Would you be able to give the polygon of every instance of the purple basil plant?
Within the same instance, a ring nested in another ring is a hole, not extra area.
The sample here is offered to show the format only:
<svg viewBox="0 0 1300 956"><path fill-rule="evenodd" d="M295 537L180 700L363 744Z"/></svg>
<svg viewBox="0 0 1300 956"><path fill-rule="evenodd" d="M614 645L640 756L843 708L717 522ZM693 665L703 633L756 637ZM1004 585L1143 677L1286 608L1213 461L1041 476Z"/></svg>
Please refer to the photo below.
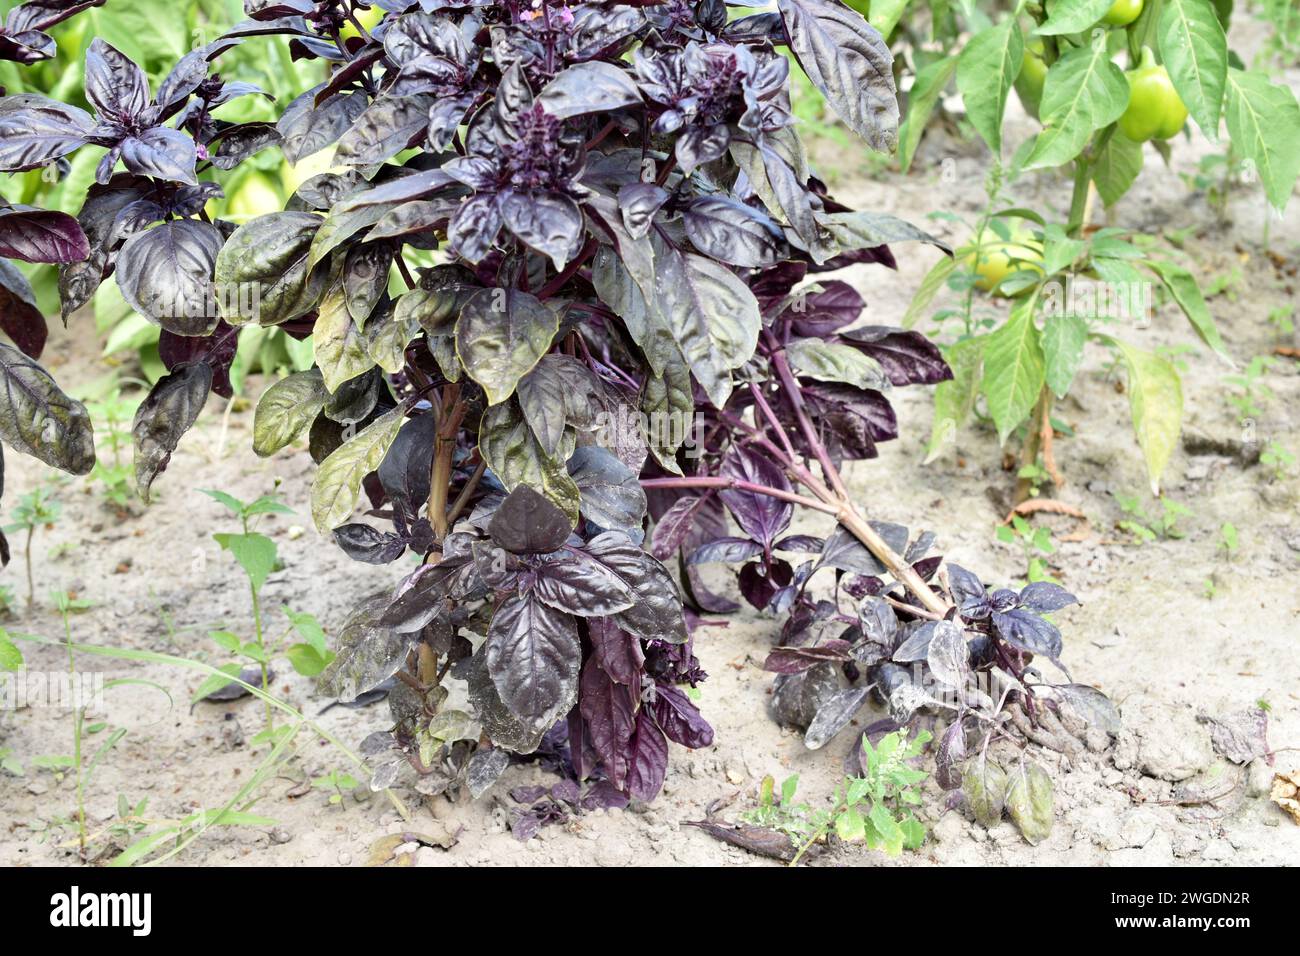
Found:
<svg viewBox="0 0 1300 956"><path fill-rule="evenodd" d="M891 56L877 31L837 0L779 0L776 12L751 12L743 1L375 0L386 14L368 33L349 0L246 0L247 22L181 60L155 91L130 59L98 40L86 56L87 111L29 94L0 99L0 170L42 168L91 143L107 150L78 217L0 206L0 255L58 264L65 320L112 274L129 304L162 328L160 352L169 370L142 405L133 427L138 488L144 498L211 391L226 395L236 336L250 323L312 338L316 366L271 384L255 409L254 451L269 456L305 434L318 469L310 504L315 525L354 560L387 565L414 554L396 587L365 599L342 627L322 691L349 701L389 686L390 727L364 743L377 788L405 779L423 793L488 789L515 754L535 753L589 790L523 794L533 826L571 807L653 799L664 782L670 743L703 748L714 736L689 692L706 677L692 649L696 616L736 607L703 586L697 566L717 560L739 565L740 592L753 606L787 616L769 666L778 673L778 717L807 728L810 747L829 741L877 691L899 725L945 708L955 714L940 757L953 766L965 755L967 732L1012 701L1033 725L1055 707L1032 661L1059 658L1060 632L1043 616L1073 600L1051 585L988 594L976 577L928 555L934 537L868 519L840 472L898 434L887 390L951 377L937 350L917 332L857 324L864 303L850 285L822 274L856 265L895 266L888 243L937 242L911 224L837 204L811 170L790 111L789 70L802 69L850 129L876 150L895 147L898 117ZM6 330L18 348L0 345L0 434L10 446L79 475L95 461L87 415L36 363L46 327L14 269L5 265ZM223 52L241 43L287 43L294 57L325 61L329 79L285 105L278 123L224 123L213 112L232 97L262 94L217 73ZM293 162L332 149L334 169L305 181L283 209L235 227L203 213L220 188L209 175L272 148ZM49 48L38 28L87 5L42 0L21 6L6 25L0 54L26 62ZM825 540L788 531L796 506L834 519ZM972 687L969 676L996 671L1012 683L998 701ZM835 572L834 598L815 597L808 584L820 568Z"/></svg>

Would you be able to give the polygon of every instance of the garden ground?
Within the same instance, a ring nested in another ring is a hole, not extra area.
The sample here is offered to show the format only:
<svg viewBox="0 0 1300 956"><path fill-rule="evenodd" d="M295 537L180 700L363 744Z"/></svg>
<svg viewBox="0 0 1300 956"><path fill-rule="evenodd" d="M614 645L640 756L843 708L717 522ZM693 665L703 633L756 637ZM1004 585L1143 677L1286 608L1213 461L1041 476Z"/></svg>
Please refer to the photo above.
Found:
<svg viewBox="0 0 1300 956"><path fill-rule="evenodd" d="M1141 544L1118 527L1121 494L1151 500L1119 375L1092 345L1080 379L1056 412L1075 432L1056 445L1067 482L1056 495L1088 519L1050 518L1059 545L1050 565L1083 604L1059 614L1073 679L1102 687L1123 709L1124 727L1112 751L1069 758L1044 750L1038 755L1056 781L1057 820L1049 840L1030 848L1008 822L988 830L945 806L943 793L929 784L925 812L932 835L922 850L898 860L846 846L815 858L816 865L1284 863L1300 859L1300 827L1266 799L1271 773L1299 765L1300 729L1300 479L1295 466L1280 476L1257 460L1269 438L1299 452L1300 362L1280 356L1267 376L1261 415L1247 423L1228 401L1230 369L1202 347L1186 352L1184 438L1165 475L1164 493L1192 510L1178 525L1186 536ZM799 773L801 796L813 804L828 798L856 735L848 731L816 753L767 714L772 676L760 668L780 625L747 610L697 632L697 653L710 676L699 705L716 730L716 745L696 753L674 748L664 793L649 807L581 814L522 844L510 834L511 788L554 780L535 765L516 765L477 803L403 793L415 819L405 824L381 793L330 805L323 790L304 790L303 781L351 766L332 746L312 740L263 790L254 810L276 825L213 829L174 861L191 865L363 864L384 836L409 831L450 849L410 841L383 843L382 860L420 865L523 864L759 864L767 862L680 825L718 809L724 819L751 805L761 778ZM310 612L335 630L355 600L396 580L396 567L356 566L309 528L310 459L300 446L263 461L250 455L252 404L214 401L155 486L156 504L119 517L78 479L54 487L64 511L56 526L35 536L37 608L26 616L21 534L10 535L15 558L0 578L19 595L8 630L58 638L63 628L46 591L61 587L94 604L72 620L76 640L224 663L206 632L221 627L250 629L247 584L209 534L231 527L222 506L194 489L215 487L248 499L271 490L275 479L296 516L271 516L266 526L286 564L263 589L269 619L282 620L280 605ZM267 749L249 743L262 725L262 706L253 699L187 707L201 674L164 666L84 657L78 666L156 682L172 697L138 684L108 691L106 720L129 733L95 770L86 803L101 862L124 844L106 832L122 795L132 806L146 796L151 820L172 820L225 803L252 774ZM1238 366L1298 340L1280 336L1265 318L1276 306L1294 304L1300 253L1300 215L1270 223L1268 253L1261 249L1265 207L1259 189L1246 183L1231 195L1226 222L1181 180L1212 147L1199 139L1178 145L1171 170L1148 148L1147 171L1113 216L1113 223L1175 238L1205 288L1230 280L1209 303ZM930 424L929 391L913 390L897 399L902 438L847 474L869 516L936 530L942 553L997 583L1024 577L1024 555L994 538L1015 484L990 428L967 428L947 455L922 467ZM37 707L0 713L0 744L26 767L22 777L0 772L0 864L74 864L74 783L32 760L72 751L68 714ZM983 202L984 148L930 132L911 175L858 176L855 156L823 146L820 165L841 170L833 187L841 201L920 222L936 207L973 220ZM845 274L867 297L869 322L897 323L937 250L899 245L899 273L864 266ZM1266 700L1276 769L1259 760L1240 770L1215 756L1203 716L1239 712ZM98 359L87 316L53 332L47 359L61 382L87 381ZM334 708L317 720L351 746L388 721L383 703L358 710ZM1195 343L1183 318L1167 306L1149 327L1126 335L1146 348ZM7 455L5 511L50 474L33 460ZM308 681L282 665L274 691L311 717L325 705ZM1066 181L1027 178L1013 203L1049 208L1069 194ZM63 649L23 645L30 670L55 671L66 665ZM1220 544L1225 522L1238 528L1239 546L1231 555ZM965 233L938 221L931 227L956 244ZM800 531L828 531L812 518Z"/></svg>

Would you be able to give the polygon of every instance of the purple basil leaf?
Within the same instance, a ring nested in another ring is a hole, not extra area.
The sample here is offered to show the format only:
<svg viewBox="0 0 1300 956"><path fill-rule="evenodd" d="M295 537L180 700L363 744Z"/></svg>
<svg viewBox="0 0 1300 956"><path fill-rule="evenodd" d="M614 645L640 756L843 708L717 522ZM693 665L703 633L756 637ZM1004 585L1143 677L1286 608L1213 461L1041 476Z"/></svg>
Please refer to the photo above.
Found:
<svg viewBox="0 0 1300 956"><path fill-rule="evenodd" d="M836 639L819 646L788 646L774 648L768 655L763 665L763 670L781 674L791 674L803 672L819 663L830 661L841 662L851 660L848 642Z"/></svg>
<svg viewBox="0 0 1300 956"><path fill-rule="evenodd" d="M215 225L195 220L175 220L134 235L123 246L117 258L117 279L124 298L131 307L154 323L178 335L206 336L215 329L218 319L212 276L217 254L222 247L223 237Z"/></svg>
<svg viewBox="0 0 1300 956"><path fill-rule="evenodd" d="M720 497L745 533L768 548L787 529L793 513L793 504L771 496L732 488L720 492ZM719 473L725 477L788 492L792 489L783 471L770 459L747 447L736 444L726 455Z"/></svg>
<svg viewBox="0 0 1300 956"><path fill-rule="evenodd" d="M536 731L544 730L571 707L576 697L581 648L574 623L569 616L544 604L532 594L508 596L494 611L485 646L487 668L502 702L520 723Z"/></svg>
<svg viewBox="0 0 1300 956"><path fill-rule="evenodd" d="M1046 657L1055 662L1059 659L1062 649L1062 638L1059 629L1050 622L1027 610L1018 609L1005 612L994 612L991 617L999 637L1008 643L1022 650Z"/></svg>
<svg viewBox="0 0 1300 956"><path fill-rule="evenodd" d="M622 630L609 619L596 618L589 621L589 633L595 658L611 679L620 684L633 685L638 682L645 660L640 641L635 637Z"/></svg>
<svg viewBox="0 0 1300 956"><path fill-rule="evenodd" d="M952 379L952 372L936 346L921 333L879 326L869 326L842 332L841 336L878 361L893 385L934 384Z"/></svg>
<svg viewBox="0 0 1300 956"><path fill-rule="evenodd" d="M720 196L708 196L697 199L683 212L683 225L692 244L705 255L731 265L748 268L762 268L774 265L789 255L789 249L779 226L763 213L736 200Z"/></svg>
<svg viewBox="0 0 1300 956"><path fill-rule="evenodd" d="M87 50L85 62L85 95L102 117L128 125L140 117L150 100L147 78L143 70L122 53L101 39L96 37Z"/></svg>
<svg viewBox="0 0 1300 956"><path fill-rule="evenodd" d="M824 539L809 535L791 535L776 541L772 547L776 550L796 553L815 554L820 554L825 544Z"/></svg>
<svg viewBox="0 0 1300 956"><path fill-rule="evenodd" d="M859 687L850 687L836 692L820 707L805 733L805 746L812 750L819 749L827 743L849 723L862 707L873 688L869 685Z"/></svg>
<svg viewBox="0 0 1300 956"><path fill-rule="evenodd" d="M626 790L630 797L644 802L654 799L662 788L666 773L668 760L667 739L648 709L643 707L637 714L635 732L631 745Z"/></svg>
<svg viewBox="0 0 1300 956"><path fill-rule="evenodd" d="M154 480L167 466L182 436L194 423L206 402L213 378L212 368L204 362L179 365L156 383L153 389L137 410L132 427L135 451L135 479L139 495L147 504L150 499L150 489Z"/></svg>
<svg viewBox="0 0 1300 956"><path fill-rule="evenodd" d="M536 568L537 579L533 593L542 601L566 613L581 617L606 617L631 608L637 599L632 587L610 568L581 552L569 551L553 558Z"/></svg>
<svg viewBox="0 0 1300 956"><path fill-rule="evenodd" d="M859 293L851 286L840 280L827 280L819 283L820 287L796 296L794 301L782 316L791 320L794 333L799 336L816 337L828 336L845 326L857 321L865 304Z"/></svg>
<svg viewBox="0 0 1300 956"><path fill-rule="evenodd" d="M235 329L220 320L210 336L181 336L164 329L160 332L158 346L160 359L169 371L181 363L201 361L211 366L213 370L212 392L224 398L232 397L233 391L230 379L230 371L237 350L238 338Z"/></svg>
<svg viewBox="0 0 1300 956"><path fill-rule="evenodd" d="M48 337L48 325L37 304L34 293L25 276L8 261L0 258L0 326L20 350L33 359L39 359Z"/></svg>
<svg viewBox="0 0 1300 956"><path fill-rule="evenodd" d="M564 544L572 530L572 526L562 511L545 497L526 485L521 485L508 496L495 513L489 526L489 533L495 543L506 551L517 554L544 554L554 552Z"/></svg>
<svg viewBox="0 0 1300 956"><path fill-rule="evenodd" d="M763 553L763 546L758 542L747 538L725 537L707 543L696 549L687 559L688 565L696 565L714 562L733 563L741 563Z"/></svg>
<svg viewBox="0 0 1300 956"><path fill-rule="evenodd" d="M95 128L94 120L84 110L34 94L22 94L0 99L0 171L17 172L38 168L73 151L89 142Z"/></svg>
<svg viewBox="0 0 1300 956"><path fill-rule="evenodd" d="M197 184L195 169L197 154L194 142L189 136L178 130L161 127L155 127L123 140L119 145L122 161L127 170L141 176L152 177L192 185ZM98 176L100 183L106 182L108 177Z"/></svg>
<svg viewBox="0 0 1300 956"><path fill-rule="evenodd" d="M713 728L708 724L685 692L678 687L662 684L656 686L652 707L656 720L668 739L690 749L698 749L712 745L714 738Z"/></svg>
<svg viewBox="0 0 1300 956"><path fill-rule="evenodd" d="M607 531L588 542L584 550L630 585L636 596L636 603L630 608L615 615L614 620L624 629L645 640L657 640L672 643L685 643L688 636L674 580L661 563L634 543L626 534L616 531Z"/></svg>
<svg viewBox="0 0 1300 956"><path fill-rule="evenodd" d="M0 435L9 446L70 474L81 475L89 473L96 463L92 427L85 406L62 391L47 371L32 359L10 346L0 343Z"/></svg>
<svg viewBox="0 0 1300 956"><path fill-rule="evenodd" d="M1078 603L1077 598L1059 585L1049 582L1032 582L1019 593L1019 604L1040 614L1050 613Z"/></svg>
<svg viewBox="0 0 1300 956"><path fill-rule="evenodd" d="M24 208L14 209L0 205L0 258L13 258L36 263L75 263L86 259L91 251L87 237L78 221L65 213Z"/></svg>
<svg viewBox="0 0 1300 956"><path fill-rule="evenodd" d="M699 510L707 499L688 495L677 500L657 521L650 536L650 552L661 561L666 560L679 549L688 536Z"/></svg>
<svg viewBox="0 0 1300 956"><path fill-rule="evenodd" d="M582 672L579 694L579 705L591 742L607 776L616 787L623 788L626 783L632 759L631 745L636 726L637 700L629 686L613 682L593 657L585 665Z"/></svg>
<svg viewBox="0 0 1300 956"><path fill-rule="evenodd" d="M411 520L427 502L429 495L431 470L437 427L437 417L431 414L412 417L401 428L378 468L378 476L387 498Z"/></svg>
<svg viewBox="0 0 1300 956"><path fill-rule="evenodd" d="M400 557L406 551L406 541L392 532L383 532L371 526L359 523L349 523L334 529L333 536L335 541L348 557L365 563L378 565L390 563Z"/></svg>
<svg viewBox="0 0 1300 956"><path fill-rule="evenodd" d="M622 186L618 193L618 204L625 227L634 239L643 238L648 232L657 212L669 198L670 194L664 189L651 183L637 182Z"/></svg>

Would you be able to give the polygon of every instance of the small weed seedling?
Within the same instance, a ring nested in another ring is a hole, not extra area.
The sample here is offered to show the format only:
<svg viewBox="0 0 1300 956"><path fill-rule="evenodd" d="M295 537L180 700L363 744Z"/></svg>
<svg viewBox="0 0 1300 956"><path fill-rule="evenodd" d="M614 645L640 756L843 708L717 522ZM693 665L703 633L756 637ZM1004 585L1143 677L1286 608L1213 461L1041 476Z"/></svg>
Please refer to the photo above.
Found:
<svg viewBox="0 0 1300 956"><path fill-rule="evenodd" d="M209 636L223 649L236 656L236 660L220 667L221 673L212 675L202 683L192 696L197 701L230 684L242 671L241 661L248 662L269 672L271 662L276 656L285 655L297 672L307 677L317 677L336 655L328 649L324 630L312 613L294 611L286 606L282 608L290 623L276 640L269 642L258 640L244 642L237 634L227 630L212 631ZM295 634L302 640L289 645L288 639Z"/></svg>
<svg viewBox="0 0 1300 956"><path fill-rule="evenodd" d="M251 502L244 502L223 491L199 489L205 494L224 505L241 521L241 533L217 533L212 536L222 549L229 551L238 563L248 579L252 606L254 637L251 642L242 642L232 633L226 638L213 637L228 648L256 662L260 669L262 691L269 692L269 658L264 637L260 592L268 577L278 564L277 546L271 538L255 530L259 517L269 514L293 514L292 510L281 502L276 492L264 495ZM274 719L271 703L265 700L266 732L274 732ZM238 667L230 676L238 676Z"/></svg>
<svg viewBox="0 0 1300 956"><path fill-rule="evenodd" d="M123 449L130 450L133 442L130 426L140 399L124 398L116 381L108 395L88 404L88 411L97 425L97 443L100 454L89 479L99 483L104 502L119 516L125 515L131 501L137 497L134 490L134 466L132 460L123 458ZM103 456L103 452L108 452L109 458Z"/></svg>
<svg viewBox="0 0 1300 956"><path fill-rule="evenodd" d="M1231 522L1225 522L1220 528L1219 549L1225 558L1231 561L1236 555L1239 548L1239 531Z"/></svg>
<svg viewBox="0 0 1300 956"><path fill-rule="evenodd" d="M1055 549L1050 528L1033 526L1023 517L1017 514L1012 516L1011 525L1000 525L995 534L1000 542L1020 546L1026 562L1026 580L1031 583L1036 582L1060 583L1051 575L1046 559L1048 555L1055 553Z"/></svg>
<svg viewBox="0 0 1300 956"><path fill-rule="evenodd" d="M58 520L61 510L61 505L46 488L38 488L21 496L18 505L13 512L14 522L3 529L6 533L19 530L26 530L25 549L25 561L28 590L26 603L29 610L34 604L34 581L32 567L32 547L34 535L38 528L51 529Z"/></svg>
<svg viewBox="0 0 1300 956"><path fill-rule="evenodd" d="M338 806L344 809L344 799L345 795L360 786L360 781L348 773L339 771L332 772L312 779L312 788L328 792L328 801L331 806Z"/></svg>
<svg viewBox="0 0 1300 956"><path fill-rule="evenodd" d="M879 849L891 856L899 856L904 849L915 850L925 841L925 829L912 810L922 802L917 787L928 774L910 766L908 762L919 756L932 735L923 730L909 740L905 733L888 733L874 749L864 734L862 741L863 777L846 777L833 795L831 809L818 809L796 801L798 775L785 779L778 799L773 778L768 777L763 781L759 807L741 816L746 823L778 830L789 835L798 848L791 865L797 865L807 851L833 831L843 841L865 843L869 849Z"/></svg>
<svg viewBox="0 0 1300 956"><path fill-rule="evenodd" d="M1223 382L1236 390L1226 395L1226 400L1242 418L1257 418L1265 413L1261 403L1271 399L1274 392L1262 381L1265 374L1275 366L1276 360L1269 356L1254 356L1242 374L1229 375L1223 378Z"/></svg>
<svg viewBox="0 0 1300 956"><path fill-rule="evenodd" d="M1117 527L1133 536L1138 543L1145 544L1160 538L1169 539L1182 539L1186 534L1177 524L1181 518L1192 515L1191 508L1163 496L1159 499L1161 507L1158 512L1148 511L1137 496L1117 495L1116 499L1124 513L1131 517L1119 521Z"/></svg>
<svg viewBox="0 0 1300 956"><path fill-rule="evenodd" d="M1295 455L1275 440L1270 440L1260 454L1260 463L1271 471L1271 477L1273 481L1281 480L1292 468L1296 461Z"/></svg>

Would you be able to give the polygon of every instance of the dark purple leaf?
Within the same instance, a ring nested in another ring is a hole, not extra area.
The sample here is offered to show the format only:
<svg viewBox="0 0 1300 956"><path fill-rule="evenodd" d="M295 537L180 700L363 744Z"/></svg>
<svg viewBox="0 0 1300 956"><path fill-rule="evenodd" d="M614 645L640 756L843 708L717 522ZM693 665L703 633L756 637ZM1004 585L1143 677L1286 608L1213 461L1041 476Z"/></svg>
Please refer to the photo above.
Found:
<svg viewBox="0 0 1300 956"><path fill-rule="evenodd" d="M94 120L83 110L34 94L21 94L0 100L0 171L17 172L38 168L73 151L89 142L95 128Z"/></svg>
<svg viewBox="0 0 1300 956"><path fill-rule="evenodd" d="M545 497L526 485L520 485L504 501L493 516L488 529L493 541L504 550L516 554L547 554L555 551L563 545L572 531L572 526L562 511Z"/></svg>
<svg viewBox="0 0 1300 956"><path fill-rule="evenodd" d="M992 621L999 637L1008 643L1022 650L1057 661L1062 651L1062 639L1059 628L1029 610L1015 609L1007 612L992 612Z"/></svg>
<svg viewBox="0 0 1300 956"><path fill-rule="evenodd" d="M138 119L150 100L148 82L143 70L118 50L99 38L95 38L87 50L85 61L85 96L102 117L127 125Z"/></svg>
<svg viewBox="0 0 1300 956"><path fill-rule="evenodd" d="M722 824L707 820L703 821L685 821L682 825L695 827L720 841L758 855L787 862L794 860L796 849L790 836L783 832L769 828L738 824Z"/></svg>
<svg viewBox="0 0 1300 956"><path fill-rule="evenodd" d="M48 328L46 321L37 304L34 293L25 276L8 261L0 258L0 327L21 351L33 359L39 359L48 337Z"/></svg>
<svg viewBox="0 0 1300 956"><path fill-rule="evenodd" d="M788 646L774 648L768 655L763 665L763 670L781 674L791 674L800 673L820 663L828 661L851 661L848 642L836 639L819 646Z"/></svg>
<svg viewBox="0 0 1300 956"><path fill-rule="evenodd" d="M760 268L771 266L790 254L780 227L765 214L736 200L720 196L708 196L697 199L683 212L683 223L688 238L699 251L713 258L739 267Z"/></svg>
<svg viewBox="0 0 1300 956"><path fill-rule="evenodd" d="M74 475L84 475L92 470L96 462L92 427L85 405L62 392L47 371L29 357L7 345L0 343L0 435L12 448L35 457L51 466Z"/></svg>
<svg viewBox="0 0 1300 956"><path fill-rule="evenodd" d="M540 600L564 612L581 617L606 617L632 607L636 602L636 597L630 585L611 569L582 552L567 551L538 566L534 592Z"/></svg>
<svg viewBox="0 0 1300 956"><path fill-rule="evenodd" d="M865 305L859 293L851 286L840 280L826 280L819 283L820 288L815 287L796 296L789 308L783 313L783 317L792 321L792 329L796 335L812 337L826 337L845 326L857 321Z"/></svg>
<svg viewBox="0 0 1300 956"><path fill-rule="evenodd" d="M620 627L643 639L684 644L688 636L675 583L662 564L635 544L626 534L616 531L607 531L593 539L584 547L587 553L609 568L630 585L636 596L636 605L613 616Z"/></svg>
<svg viewBox="0 0 1300 956"><path fill-rule="evenodd" d="M615 682L628 685L638 682L645 660L640 641L607 619L596 618L589 621L588 627L595 658L603 669Z"/></svg>
<svg viewBox="0 0 1300 956"><path fill-rule="evenodd" d="M180 365L158 381L148 396L137 410L132 427L135 451L135 477L138 494L147 503L150 499L150 488L155 478L166 469L171 456L185 432L194 424L205 403L212 384L213 374L211 366L200 362Z"/></svg>
<svg viewBox="0 0 1300 956"><path fill-rule="evenodd" d="M39 263L75 263L86 259L90 254L90 244L78 221L65 213L53 211L6 207L0 204L0 257Z"/></svg>
<svg viewBox="0 0 1300 956"><path fill-rule="evenodd" d="M921 333L880 326L869 326L840 332L843 339L878 361L893 385L897 387L914 384L934 384L952 379L952 372L936 346Z"/></svg>
<svg viewBox="0 0 1300 956"><path fill-rule="evenodd" d="M769 547L787 528L793 513L793 504L772 496L733 488L720 491L720 496L741 528L751 537ZM784 473L771 459L745 446L735 444L726 456L720 470L721 476L787 492L791 490L789 482Z"/></svg>
<svg viewBox="0 0 1300 956"><path fill-rule="evenodd" d="M763 547L760 543L747 538L725 537L707 543L696 549L688 558L688 564L696 565L714 562L733 563L741 563L763 553Z"/></svg>
<svg viewBox="0 0 1300 956"><path fill-rule="evenodd" d="M212 278L214 264L223 242L221 233L214 225L196 220L173 220L132 236L122 247L117 260L117 279L124 298L132 308L153 322L178 335L206 336L215 329L218 317Z"/></svg>
<svg viewBox="0 0 1300 956"><path fill-rule="evenodd" d="M543 731L571 707L576 697L581 650L576 630L571 617L544 604L531 594L509 596L495 609L485 646L487 668L503 704L524 726Z"/></svg>
<svg viewBox="0 0 1300 956"><path fill-rule="evenodd" d="M365 563L378 565L390 563L400 557L406 550L406 540L391 532L384 532L368 525L357 523L349 523L334 529L333 536L335 541L348 557Z"/></svg>
<svg viewBox="0 0 1300 956"><path fill-rule="evenodd" d="M627 780L632 757L631 744L636 725L637 701L632 688L613 681L593 657L583 668L579 692L579 707L592 744L606 774L616 787L623 788Z"/></svg>
<svg viewBox="0 0 1300 956"><path fill-rule="evenodd" d="M140 176L151 177L193 185L197 184L195 169L197 154L194 141L184 133L170 128L156 127L141 132L138 136L126 137L119 145L122 161L127 170ZM108 181L106 176L98 176L101 183Z"/></svg>
<svg viewBox="0 0 1300 956"><path fill-rule="evenodd" d="M650 551L654 556L662 561L666 560L679 549L691 530L697 514L707 498L688 495L677 500L657 522L652 531L650 541Z"/></svg>
<svg viewBox="0 0 1300 956"><path fill-rule="evenodd" d="M651 705L657 722L669 740L691 749L698 749L712 745L714 738L713 730L687 695L681 688L665 684L657 684L655 690L655 695Z"/></svg>
<svg viewBox="0 0 1300 956"><path fill-rule="evenodd" d="M1059 585L1049 582L1034 582L1027 585L1019 594L1019 604L1039 614L1050 613L1078 603L1077 598Z"/></svg>
<svg viewBox="0 0 1300 956"><path fill-rule="evenodd" d="M668 764L668 750L666 737L647 708L643 708L637 713L634 737L631 743L629 766L625 789L631 798L645 802L654 799L662 788Z"/></svg>

